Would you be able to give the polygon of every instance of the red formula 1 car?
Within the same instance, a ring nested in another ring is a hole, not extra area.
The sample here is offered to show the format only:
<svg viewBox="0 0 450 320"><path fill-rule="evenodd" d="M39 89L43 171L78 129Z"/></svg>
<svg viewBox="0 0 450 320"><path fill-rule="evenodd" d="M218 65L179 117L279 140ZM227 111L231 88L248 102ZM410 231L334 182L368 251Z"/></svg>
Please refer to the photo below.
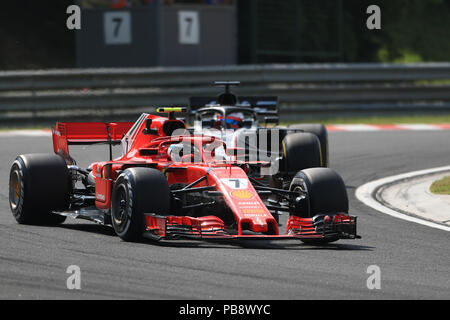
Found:
<svg viewBox="0 0 450 320"><path fill-rule="evenodd" d="M293 179L289 190L270 187L248 176L249 167L268 165L259 161L250 162L237 156L237 150L227 149L226 144L216 137L189 134L183 121L176 119L174 113L178 108L160 110L169 113L169 117L144 114L134 123L123 122L107 123L57 123L53 131L54 154L27 154L18 156L11 167L9 186L10 207L15 218L19 223L29 224L36 223L57 224L63 222L67 216L92 220L98 223L112 226L119 237L126 241L133 241L145 237L155 240L184 238L210 240L257 239L297 239L307 242L329 242L337 240L358 238L356 231L356 217L348 216L348 201L345 186L340 176L329 168L311 168L300 171ZM69 145L105 143L110 145L110 160L92 163L88 168L79 168L69 153ZM284 212L289 214L285 227L285 232L280 231L277 215ZM111 149L113 144L121 144L123 155L113 160ZM275 194L277 201L270 197Z"/></svg>

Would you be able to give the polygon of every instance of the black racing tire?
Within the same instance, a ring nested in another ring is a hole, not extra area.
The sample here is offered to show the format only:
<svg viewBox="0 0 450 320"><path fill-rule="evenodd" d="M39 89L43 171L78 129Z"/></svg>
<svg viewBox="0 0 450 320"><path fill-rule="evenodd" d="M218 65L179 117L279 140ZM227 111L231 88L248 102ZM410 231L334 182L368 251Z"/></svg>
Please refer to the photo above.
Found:
<svg viewBox="0 0 450 320"><path fill-rule="evenodd" d="M21 224L35 224L56 225L64 222L66 217L53 213L53 211L63 211L68 209L71 190L71 177L65 161L61 156L54 154L27 154L18 156L13 163L10 170L9 191L9 202L12 213L17 222Z"/></svg>
<svg viewBox="0 0 450 320"><path fill-rule="evenodd" d="M346 188L342 178L334 170L327 168L311 168L300 171L293 179L290 186L291 191L299 190L307 191L306 205L299 206L292 214L303 218L312 217L319 214L336 213L348 213L349 208ZM321 244L333 242L338 240L336 237L329 239L307 240L301 240L305 243L314 244Z"/></svg>
<svg viewBox="0 0 450 320"><path fill-rule="evenodd" d="M322 163L320 144L319 140L316 135L309 133L301 132L299 133L293 133L286 136L282 142L282 148L284 163L284 171L289 176L294 176L299 171L308 168L321 167Z"/></svg>
<svg viewBox="0 0 450 320"><path fill-rule="evenodd" d="M294 129L299 129L305 132L311 133L315 134L318 138L320 143L322 158L322 167L329 167L329 151L328 134L327 130L325 126L321 124L293 124L287 128Z"/></svg>
<svg viewBox="0 0 450 320"><path fill-rule="evenodd" d="M139 241L145 230L145 213L153 213L164 216L169 214L170 210L170 199L171 193L165 176L158 170L151 168L128 168L117 179L113 189L111 207L111 215L113 228L118 236L125 241Z"/></svg>

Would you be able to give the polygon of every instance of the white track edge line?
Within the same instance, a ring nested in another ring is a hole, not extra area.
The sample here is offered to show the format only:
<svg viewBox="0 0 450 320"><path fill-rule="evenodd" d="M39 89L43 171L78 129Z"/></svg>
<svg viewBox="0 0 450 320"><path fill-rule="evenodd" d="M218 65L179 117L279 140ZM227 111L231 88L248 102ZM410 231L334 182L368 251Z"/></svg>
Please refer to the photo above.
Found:
<svg viewBox="0 0 450 320"><path fill-rule="evenodd" d="M445 171L450 171L450 166L443 166L445 167L440 167L406 173L388 177L372 181L358 187L355 193L356 198L366 205L378 211L394 217L424 225L430 227L446 231L450 231L450 227L448 227L422 219L405 214L394 210L383 205L374 198L374 192L383 185L390 184L405 179Z"/></svg>
<svg viewBox="0 0 450 320"><path fill-rule="evenodd" d="M22 136L27 137L36 137L47 136L51 136L51 131L49 130L40 130L28 129L24 130L20 129L19 130L1 131L0 132L0 137L18 137Z"/></svg>

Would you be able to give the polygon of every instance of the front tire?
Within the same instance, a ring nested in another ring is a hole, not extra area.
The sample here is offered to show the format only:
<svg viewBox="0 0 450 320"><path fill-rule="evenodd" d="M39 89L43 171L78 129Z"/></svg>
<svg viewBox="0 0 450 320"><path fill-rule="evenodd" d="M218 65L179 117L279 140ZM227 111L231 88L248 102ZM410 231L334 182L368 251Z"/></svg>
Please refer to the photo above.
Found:
<svg viewBox="0 0 450 320"><path fill-rule="evenodd" d="M348 198L345 185L341 177L334 170L327 168L310 168L298 172L293 179L290 186L290 191L300 191L306 193L306 198L303 205L296 208L293 215L305 218L311 218L319 214L342 213L348 213L349 207L348 202ZM305 243L312 244L322 244L336 241L339 238L328 238L327 239L301 240Z"/></svg>
<svg viewBox="0 0 450 320"><path fill-rule="evenodd" d="M283 139L282 143L285 172L290 176L294 175L299 171L307 168L320 167L322 166L322 158L319 139L313 133L300 132L302 133L295 133L289 134Z"/></svg>
<svg viewBox="0 0 450 320"><path fill-rule="evenodd" d="M302 130L305 132L311 133L317 136L319 140L320 144L322 159L322 167L329 167L329 150L328 135L327 130L325 126L321 124L295 124L290 126L287 128L293 129L297 129Z"/></svg>
<svg viewBox="0 0 450 320"><path fill-rule="evenodd" d="M160 215L168 215L170 211L170 190L166 178L160 171L150 168L129 168L122 173L117 179L113 189L111 206L112 212L112 225L117 235L124 241L139 241L145 230L145 213L154 213Z"/></svg>

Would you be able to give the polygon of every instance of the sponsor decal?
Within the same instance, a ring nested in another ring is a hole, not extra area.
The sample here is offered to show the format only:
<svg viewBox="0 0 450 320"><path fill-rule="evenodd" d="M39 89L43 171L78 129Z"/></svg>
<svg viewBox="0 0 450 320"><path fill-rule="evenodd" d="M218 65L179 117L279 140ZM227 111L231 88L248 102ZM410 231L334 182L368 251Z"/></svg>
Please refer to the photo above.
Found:
<svg viewBox="0 0 450 320"><path fill-rule="evenodd" d="M254 195L251 191L245 190L235 190L231 192L231 195L236 198L241 199L251 199Z"/></svg>
<svg viewBox="0 0 450 320"><path fill-rule="evenodd" d="M242 212L245 214L260 214L265 213L265 212L263 208L245 208L247 209L242 209Z"/></svg>
<svg viewBox="0 0 450 320"><path fill-rule="evenodd" d="M97 195L97 199L103 201L105 201L105 195L98 193Z"/></svg>
<svg viewBox="0 0 450 320"><path fill-rule="evenodd" d="M240 206L260 206L260 203L257 201L239 201L236 203Z"/></svg>

